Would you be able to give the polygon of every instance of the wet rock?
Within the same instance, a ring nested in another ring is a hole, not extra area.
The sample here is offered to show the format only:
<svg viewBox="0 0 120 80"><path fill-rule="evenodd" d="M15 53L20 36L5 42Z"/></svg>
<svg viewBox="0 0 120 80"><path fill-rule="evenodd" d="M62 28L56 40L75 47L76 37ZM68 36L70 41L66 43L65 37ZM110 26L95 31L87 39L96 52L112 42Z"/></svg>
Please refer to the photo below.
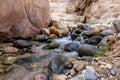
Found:
<svg viewBox="0 0 120 80"><path fill-rule="evenodd" d="M80 59L88 61L92 61L92 57L88 56L84 56Z"/></svg>
<svg viewBox="0 0 120 80"><path fill-rule="evenodd" d="M15 53L19 50L17 48L13 47L4 47L3 51L5 52L3 53Z"/></svg>
<svg viewBox="0 0 120 80"><path fill-rule="evenodd" d="M81 44L77 50L77 51L80 57L81 56L94 56L95 54L99 49L95 46L87 44Z"/></svg>
<svg viewBox="0 0 120 80"><path fill-rule="evenodd" d="M46 35L37 35L35 39L35 40L43 42L46 42L48 40L48 36Z"/></svg>
<svg viewBox="0 0 120 80"><path fill-rule="evenodd" d="M116 75L116 71L114 69L110 69L110 73L113 77L114 76Z"/></svg>
<svg viewBox="0 0 120 80"><path fill-rule="evenodd" d="M0 68L0 73L3 73L11 71L14 67L15 66L3 66L1 67Z"/></svg>
<svg viewBox="0 0 120 80"><path fill-rule="evenodd" d="M42 74L38 74L34 76L34 80L47 80L46 75Z"/></svg>
<svg viewBox="0 0 120 80"><path fill-rule="evenodd" d="M53 78L52 80L66 80L67 78L67 76L66 75L62 75L61 73L61 75L55 74L54 73Z"/></svg>
<svg viewBox="0 0 120 80"><path fill-rule="evenodd" d="M46 28L42 28L41 32L42 30L42 34L46 35L50 35L50 31Z"/></svg>
<svg viewBox="0 0 120 80"><path fill-rule="evenodd" d="M60 46L60 44L58 43L50 43L46 45L42 48L45 49L53 49L61 47Z"/></svg>
<svg viewBox="0 0 120 80"><path fill-rule="evenodd" d="M80 35L82 31L82 29L78 28L76 28L76 29L72 31L71 36L71 37L74 41L79 35L80 37Z"/></svg>
<svg viewBox="0 0 120 80"><path fill-rule="evenodd" d="M86 44L96 45L100 43L99 42L102 40L102 36L94 36L86 40L85 41Z"/></svg>
<svg viewBox="0 0 120 80"><path fill-rule="evenodd" d="M66 45L65 44L64 50L67 51L72 52L73 51L77 51L75 50L79 47L80 43L78 42L73 42L71 43L70 43Z"/></svg>
<svg viewBox="0 0 120 80"><path fill-rule="evenodd" d="M17 58L16 57L8 56L9 57L5 57L5 58L2 63L2 64L6 65L10 65L15 63L17 60Z"/></svg>
<svg viewBox="0 0 120 80"><path fill-rule="evenodd" d="M104 30L100 33L103 37L108 36L114 34L114 31L111 29L106 29L108 30Z"/></svg>
<svg viewBox="0 0 120 80"><path fill-rule="evenodd" d="M13 44L14 47L21 48L25 48L30 47L30 44L25 40L16 40Z"/></svg>
<svg viewBox="0 0 120 80"><path fill-rule="evenodd" d="M79 61L75 63L73 67L77 72L81 71L85 68L86 64L84 61Z"/></svg>
<svg viewBox="0 0 120 80"><path fill-rule="evenodd" d="M59 73L63 72L64 68L64 65L67 60L65 56L61 55L56 55L52 60L50 64L50 68L53 74L54 73Z"/></svg>
<svg viewBox="0 0 120 80"><path fill-rule="evenodd" d="M91 72L93 71L87 70L84 75L86 80L97 80L97 75L96 77L95 73Z"/></svg>
<svg viewBox="0 0 120 80"><path fill-rule="evenodd" d="M113 21L113 24L117 31L120 32L120 19L117 19Z"/></svg>
<svg viewBox="0 0 120 80"><path fill-rule="evenodd" d="M75 41L79 41L81 43L85 43L84 37L82 36L78 36L75 40Z"/></svg>
<svg viewBox="0 0 120 80"><path fill-rule="evenodd" d="M61 36L60 32L55 26L51 26L49 29L50 33L53 34L58 35L56 36Z"/></svg>
<svg viewBox="0 0 120 80"><path fill-rule="evenodd" d="M57 35L53 34L50 34L49 37L51 39L57 38Z"/></svg>

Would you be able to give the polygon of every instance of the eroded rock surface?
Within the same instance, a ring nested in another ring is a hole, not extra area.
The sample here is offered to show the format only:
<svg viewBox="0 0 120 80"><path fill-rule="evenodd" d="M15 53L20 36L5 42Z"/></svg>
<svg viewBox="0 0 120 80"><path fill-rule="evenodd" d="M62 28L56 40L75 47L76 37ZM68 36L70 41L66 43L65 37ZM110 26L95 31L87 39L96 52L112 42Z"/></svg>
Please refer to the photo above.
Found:
<svg viewBox="0 0 120 80"><path fill-rule="evenodd" d="M0 0L0 35L1 39L3 37L9 38L18 37L24 38L29 37L35 34L40 32L40 29L48 26L50 22L50 13L49 0L33 0L35 1L31 0L12 0L8 1L10 0L4 1L5 0Z"/></svg>

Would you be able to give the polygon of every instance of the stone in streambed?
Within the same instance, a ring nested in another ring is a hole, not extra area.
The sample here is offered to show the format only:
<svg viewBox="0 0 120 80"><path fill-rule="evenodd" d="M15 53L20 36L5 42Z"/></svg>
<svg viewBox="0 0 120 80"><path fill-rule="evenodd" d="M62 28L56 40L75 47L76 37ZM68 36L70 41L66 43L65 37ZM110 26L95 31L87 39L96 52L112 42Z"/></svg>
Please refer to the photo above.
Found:
<svg viewBox="0 0 120 80"><path fill-rule="evenodd" d="M46 35L37 35L35 39L36 40L42 42L46 42L48 40L48 36Z"/></svg>
<svg viewBox="0 0 120 80"><path fill-rule="evenodd" d="M52 60L50 64L50 68L53 73L61 73L63 70L64 65L67 60L65 56L61 55L56 55Z"/></svg>
<svg viewBox="0 0 120 80"><path fill-rule="evenodd" d="M2 64L6 65L10 65L15 63L17 60L17 58L16 57L8 56L9 57L5 57L5 58L2 63Z"/></svg>
<svg viewBox="0 0 120 80"><path fill-rule="evenodd" d="M77 51L75 50L79 47L80 43L78 42L73 42L71 43L70 43L66 45L65 44L64 50L67 51L72 52L73 51Z"/></svg>
<svg viewBox="0 0 120 80"><path fill-rule="evenodd" d="M17 48L13 47L4 47L3 51L5 52L3 53L15 53L19 50Z"/></svg>
<svg viewBox="0 0 120 80"><path fill-rule="evenodd" d="M21 48L25 48L30 47L30 44L25 40L16 40L13 44L14 47Z"/></svg>
<svg viewBox="0 0 120 80"><path fill-rule="evenodd" d="M85 41L86 44L96 45L100 43L99 42L102 40L102 36L94 36L86 40Z"/></svg>
<svg viewBox="0 0 120 80"><path fill-rule="evenodd" d="M58 43L50 43L46 45L42 48L45 49L53 49L61 47L60 46L60 44Z"/></svg>
<svg viewBox="0 0 120 80"><path fill-rule="evenodd" d="M95 54L99 49L98 47L92 45L86 44L81 44L77 49L77 51L80 57L81 56L94 56Z"/></svg>

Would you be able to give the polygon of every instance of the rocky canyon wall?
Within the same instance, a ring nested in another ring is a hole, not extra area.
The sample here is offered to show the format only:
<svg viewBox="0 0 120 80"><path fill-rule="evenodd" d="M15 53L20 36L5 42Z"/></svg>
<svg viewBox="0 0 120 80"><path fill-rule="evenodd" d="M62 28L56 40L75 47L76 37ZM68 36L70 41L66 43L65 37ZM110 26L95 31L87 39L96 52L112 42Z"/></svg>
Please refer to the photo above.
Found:
<svg viewBox="0 0 120 80"><path fill-rule="evenodd" d="M114 19L119 17L120 15L120 0L72 0L74 4L80 15L81 15L86 17L86 21L92 23L99 23L97 22L101 23L110 24Z"/></svg>

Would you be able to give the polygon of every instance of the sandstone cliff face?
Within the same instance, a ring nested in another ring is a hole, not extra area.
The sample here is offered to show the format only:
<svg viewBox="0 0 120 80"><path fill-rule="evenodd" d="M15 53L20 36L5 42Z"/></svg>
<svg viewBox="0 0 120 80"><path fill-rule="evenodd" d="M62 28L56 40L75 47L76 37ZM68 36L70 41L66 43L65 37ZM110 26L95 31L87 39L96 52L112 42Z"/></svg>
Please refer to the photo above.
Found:
<svg viewBox="0 0 120 80"><path fill-rule="evenodd" d="M12 38L16 37L25 38L29 37L40 32L40 29L48 26L50 22L51 18L50 17L50 13L49 0L0 0L0 38Z"/></svg>
<svg viewBox="0 0 120 80"><path fill-rule="evenodd" d="M73 2L76 7L77 10L78 8L80 15L81 15L85 16L88 23L89 22L99 23L97 22L102 23L108 24L110 23L116 18L120 16L120 0L73 0ZM84 14L81 14L82 13Z"/></svg>

